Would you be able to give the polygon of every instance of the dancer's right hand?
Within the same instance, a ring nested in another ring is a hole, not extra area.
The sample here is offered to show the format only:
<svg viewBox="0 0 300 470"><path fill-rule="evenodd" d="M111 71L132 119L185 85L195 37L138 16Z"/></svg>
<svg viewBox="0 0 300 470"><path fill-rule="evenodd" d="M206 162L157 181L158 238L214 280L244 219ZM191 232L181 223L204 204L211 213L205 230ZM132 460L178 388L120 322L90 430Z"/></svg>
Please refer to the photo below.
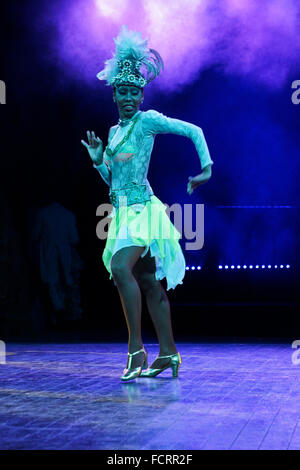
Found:
<svg viewBox="0 0 300 470"><path fill-rule="evenodd" d="M89 144L88 144L83 140L81 140L81 142L87 149L92 160L94 164L100 165L103 161L103 144L100 138L95 136L95 135L94 131L90 132L91 131L87 131L87 135Z"/></svg>

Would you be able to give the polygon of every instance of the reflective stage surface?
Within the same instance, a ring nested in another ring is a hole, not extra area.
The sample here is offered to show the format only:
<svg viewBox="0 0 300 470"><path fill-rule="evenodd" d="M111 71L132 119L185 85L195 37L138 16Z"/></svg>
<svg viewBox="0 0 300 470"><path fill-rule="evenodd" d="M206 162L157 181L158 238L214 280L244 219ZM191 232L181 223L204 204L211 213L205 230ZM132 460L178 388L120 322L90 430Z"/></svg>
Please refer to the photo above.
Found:
<svg viewBox="0 0 300 470"><path fill-rule="evenodd" d="M0 370L0 449L150 449L192 450L197 449L300 449L300 393L299 380L300 366L296 350L287 342L268 342L225 342L175 343L182 359L178 378L172 378L172 370L168 369L154 378L139 378L127 383L120 380L127 358L127 343L43 344L28 344L6 343L6 357L1 359ZM144 343L149 355L149 366L158 353L158 345Z"/></svg>

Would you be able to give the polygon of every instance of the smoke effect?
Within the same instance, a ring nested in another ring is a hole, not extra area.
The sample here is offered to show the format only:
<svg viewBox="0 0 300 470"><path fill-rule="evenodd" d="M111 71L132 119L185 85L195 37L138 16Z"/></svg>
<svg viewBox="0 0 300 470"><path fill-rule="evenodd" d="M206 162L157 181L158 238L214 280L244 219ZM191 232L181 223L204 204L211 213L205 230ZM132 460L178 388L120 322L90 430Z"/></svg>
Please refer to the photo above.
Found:
<svg viewBox="0 0 300 470"><path fill-rule="evenodd" d="M77 80L83 80L91 83L96 80L96 75L104 66L104 61L111 56L115 49L113 38L117 36L122 25L126 24L131 29L139 30L149 40L149 46L159 51L165 63L165 69L160 77L153 82L154 87L172 91L197 79L205 68L215 66L225 74L243 76L272 88L282 87L291 69L300 63L299 53L300 39L297 30L300 14L300 4L295 0L205 0L69 0L65 2L51 2L35 24L36 32L53 31L49 52L45 58L62 68L66 74Z"/></svg>

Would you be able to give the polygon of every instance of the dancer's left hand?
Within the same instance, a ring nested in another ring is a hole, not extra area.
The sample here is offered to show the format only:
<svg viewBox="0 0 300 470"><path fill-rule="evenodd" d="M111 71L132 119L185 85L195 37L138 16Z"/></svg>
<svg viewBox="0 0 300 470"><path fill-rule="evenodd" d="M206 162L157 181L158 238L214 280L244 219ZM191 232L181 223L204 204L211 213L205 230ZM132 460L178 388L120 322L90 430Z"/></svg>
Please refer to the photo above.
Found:
<svg viewBox="0 0 300 470"><path fill-rule="evenodd" d="M198 175L194 176L196 177L189 176L189 180L187 186L187 192L190 196L193 192L195 188L196 189L199 185L201 185L205 183L209 180L211 176L211 172L210 165L203 171Z"/></svg>

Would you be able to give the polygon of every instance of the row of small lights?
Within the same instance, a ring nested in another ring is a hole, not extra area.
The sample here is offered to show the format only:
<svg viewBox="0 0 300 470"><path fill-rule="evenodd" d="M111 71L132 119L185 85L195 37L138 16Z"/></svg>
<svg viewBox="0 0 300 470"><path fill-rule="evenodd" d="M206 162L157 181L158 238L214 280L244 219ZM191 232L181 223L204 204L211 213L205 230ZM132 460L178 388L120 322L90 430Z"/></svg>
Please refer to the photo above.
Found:
<svg viewBox="0 0 300 470"><path fill-rule="evenodd" d="M292 208L296 206L288 205L219 205L216 207L221 208Z"/></svg>
<svg viewBox="0 0 300 470"><path fill-rule="evenodd" d="M272 267L275 269L279 268L281 269L285 268L289 269L290 267L290 265L284 265L280 264L282 265L273 265L275 266L269 265L248 265L250 266L245 265L241 266L242 265L236 265L238 266L233 265L229 266L230 265L220 265L219 264L218 269L241 269L241 268L245 269L249 268L250 269L256 268L254 269L266 269L264 268L271 269ZM186 266L186 270L196 270L194 269L200 270L202 269L201 266Z"/></svg>

